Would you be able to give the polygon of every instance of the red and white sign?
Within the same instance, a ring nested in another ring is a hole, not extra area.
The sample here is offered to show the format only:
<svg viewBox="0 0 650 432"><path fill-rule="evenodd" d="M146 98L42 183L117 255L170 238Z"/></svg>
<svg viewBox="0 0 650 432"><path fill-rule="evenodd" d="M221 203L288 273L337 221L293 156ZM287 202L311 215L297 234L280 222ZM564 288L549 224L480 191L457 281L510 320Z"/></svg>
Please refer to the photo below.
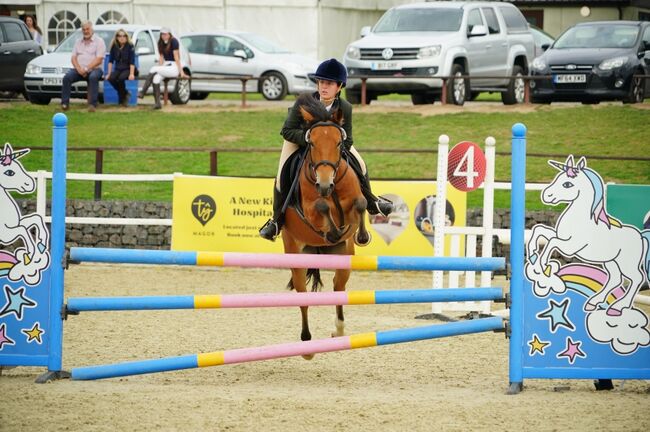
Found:
<svg viewBox="0 0 650 432"><path fill-rule="evenodd" d="M486 161L485 156L482 150L477 144L466 141L458 143L449 153L448 158L448 170L447 168L448 181L457 189L461 191L468 192L477 189L484 181L486 170Z"/></svg>

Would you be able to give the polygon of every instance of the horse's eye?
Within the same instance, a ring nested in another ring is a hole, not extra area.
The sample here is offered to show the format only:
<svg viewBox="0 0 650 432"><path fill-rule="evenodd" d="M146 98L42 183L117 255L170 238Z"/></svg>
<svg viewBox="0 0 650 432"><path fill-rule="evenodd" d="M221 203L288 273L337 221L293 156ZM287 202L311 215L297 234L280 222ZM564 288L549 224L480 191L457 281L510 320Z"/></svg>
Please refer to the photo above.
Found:
<svg viewBox="0 0 650 432"><path fill-rule="evenodd" d="M4 173L6 176L11 177L15 175L15 171L14 171L10 169L9 169L4 172Z"/></svg>
<svg viewBox="0 0 650 432"><path fill-rule="evenodd" d="M569 182L567 181L562 184L563 187L568 189L569 188L573 187L575 185L571 182Z"/></svg>

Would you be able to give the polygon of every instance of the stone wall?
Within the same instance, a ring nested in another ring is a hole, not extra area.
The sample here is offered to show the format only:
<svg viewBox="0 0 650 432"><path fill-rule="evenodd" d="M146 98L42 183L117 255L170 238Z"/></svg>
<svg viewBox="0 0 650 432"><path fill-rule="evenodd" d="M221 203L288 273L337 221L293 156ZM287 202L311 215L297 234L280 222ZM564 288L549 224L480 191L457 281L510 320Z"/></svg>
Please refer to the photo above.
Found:
<svg viewBox="0 0 650 432"><path fill-rule="evenodd" d="M66 246L162 249L169 249L171 242L171 226L125 225L101 225L69 224L66 228ZM170 219L172 214L171 203L161 202L101 201L77 200L68 200L66 207L66 216L83 217L147 218ZM541 223L554 226L558 213L551 211L532 211L526 213L526 227L529 228L536 224ZM496 228L510 228L510 209L496 209L494 217L494 224ZM467 213L467 226L480 226L482 222L482 208L470 208ZM35 213L35 201L31 200L18 201L23 214ZM507 256L510 248L507 246L494 243L493 256ZM48 215L50 213L48 201Z"/></svg>

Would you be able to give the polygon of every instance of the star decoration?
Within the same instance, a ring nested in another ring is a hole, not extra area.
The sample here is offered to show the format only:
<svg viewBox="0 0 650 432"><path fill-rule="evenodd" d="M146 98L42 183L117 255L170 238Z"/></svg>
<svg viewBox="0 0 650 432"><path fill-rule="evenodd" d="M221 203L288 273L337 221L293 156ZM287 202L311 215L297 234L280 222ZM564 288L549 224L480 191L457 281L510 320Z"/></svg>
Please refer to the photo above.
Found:
<svg viewBox="0 0 650 432"><path fill-rule="evenodd" d="M544 342L540 340L537 334L534 334L532 340L527 343L531 346L530 354L528 355L532 356L538 352L539 353L543 356L545 347L551 345L551 342Z"/></svg>
<svg viewBox="0 0 650 432"><path fill-rule="evenodd" d="M566 357L571 365L574 363L576 357L586 358L586 354L580 349L581 341L575 342L568 336L566 340L567 345L565 351L561 352L562 353L557 354L557 358Z"/></svg>
<svg viewBox="0 0 650 432"><path fill-rule="evenodd" d="M2 349L5 344L10 345L15 345L15 341L6 336L6 324L3 323L0 327L0 350L3 350Z"/></svg>
<svg viewBox="0 0 650 432"><path fill-rule="evenodd" d="M45 331L40 328L40 323L36 322L32 328L33 329L22 329L21 332L28 336L27 341L29 343L35 341L39 344L43 343L42 342L42 338L41 337L44 332Z"/></svg>
<svg viewBox="0 0 650 432"><path fill-rule="evenodd" d="M558 303L552 299L549 300L549 308L537 314L536 317L542 319L550 319L551 331L554 334L559 326L563 326L572 331L575 330L575 325L567 318L567 310L570 303L570 298L566 298L560 303Z"/></svg>
<svg viewBox="0 0 650 432"><path fill-rule="evenodd" d="M30 299L24 296L25 288L23 287L19 288L15 291L11 290L10 286L5 285L4 289L7 302L0 312L0 317L1 317L10 313L14 313L18 320L22 320L23 310L24 307L36 307L37 303Z"/></svg>

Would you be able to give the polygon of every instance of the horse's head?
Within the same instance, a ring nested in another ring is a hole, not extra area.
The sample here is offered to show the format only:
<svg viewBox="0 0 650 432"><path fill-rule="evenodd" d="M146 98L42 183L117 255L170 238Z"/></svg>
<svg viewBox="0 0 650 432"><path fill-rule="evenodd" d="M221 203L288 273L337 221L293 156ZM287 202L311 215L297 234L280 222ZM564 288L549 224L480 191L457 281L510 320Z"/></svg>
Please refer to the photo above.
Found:
<svg viewBox="0 0 650 432"><path fill-rule="evenodd" d="M339 109L331 115L322 104L309 95L305 95L298 98L299 105L301 114L307 126L305 138L309 146L308 162L312 179L320 195L326 197L330 195L334 189L336 177L341 163L343 143L347 136L341 125L343 121Z"/></svg>
<svg viewBox="0 0 650 432"><path fill-rule="evenodd" d="M18 159L28 153L29 149L14 151L9 143L6 143L2 152L0 152L0 187L6 190L14 190L20 193L29 193L33 191L35 187L35 183L32 177L27 174Z"/></svg>
<svg viewBox="0 0 650 432"><path fill-rule="evenodd" d="M555 177L551 184L542 191L541 198L545 204L554 205L563 202L572 202L582 193L586 192L586 188L592 189L590 182L583 172L586 167L586 161L584 157L580 158L577 164L574 165L573 155L569 155L564 164L553 160L548 161L549 164L560 171Z"/></svg>

